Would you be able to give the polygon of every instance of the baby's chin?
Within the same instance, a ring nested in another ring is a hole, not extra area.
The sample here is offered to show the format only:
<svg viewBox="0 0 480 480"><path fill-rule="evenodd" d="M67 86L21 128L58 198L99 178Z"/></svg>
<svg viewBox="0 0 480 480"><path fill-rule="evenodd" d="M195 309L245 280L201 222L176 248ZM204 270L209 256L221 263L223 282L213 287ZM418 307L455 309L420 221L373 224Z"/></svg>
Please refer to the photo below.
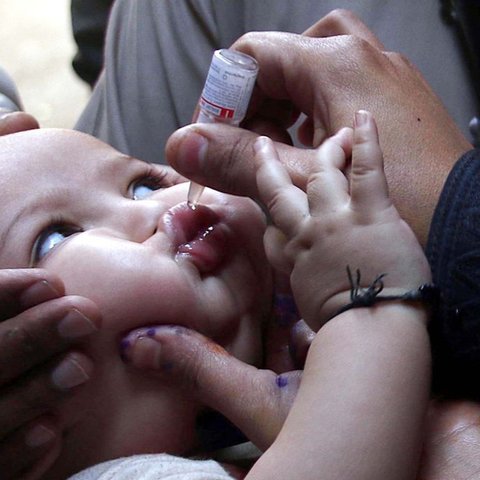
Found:
<svg viewBox="0 0 480 480"><path fill-rule="evenodd" d="M136 372L132 369L122 368L117 364L110 365L106 362L98 368L96 376L75 396L65 402L61 414L64 420L65 435L63 439L62 454L54 467L45 478L59 480L92 465L115 458L141 453L164 452L181 455L187 454L196 445L195 424L198 413L203 407L190 399L182 389L171 387L160 378Z"/></svg>

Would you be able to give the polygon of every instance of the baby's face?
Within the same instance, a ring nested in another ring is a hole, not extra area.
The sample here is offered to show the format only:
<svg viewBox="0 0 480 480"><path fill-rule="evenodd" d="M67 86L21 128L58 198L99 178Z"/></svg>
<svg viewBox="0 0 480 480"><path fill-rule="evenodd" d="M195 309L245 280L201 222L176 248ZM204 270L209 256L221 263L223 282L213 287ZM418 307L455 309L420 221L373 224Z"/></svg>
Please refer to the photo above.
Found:
<svg viewBox="0 0 480 480"><path fill-rule="evenodd" d="M86 135L64 130L39 130L0 138L0 176L2 199L0 266L5 267L40 266L58 274L64 282L67 294L84 295L97 303L103 315L102 328L93 341L83 347L96 363L95 378L59 414L70 434L65 441L66 447L84 442L89 463L138 451L166 450L178 453L189 445L196 407L182 392L165 388L156 380L133 371L122 362L119 355L119 343L127 332L139 326L166 324L184 325L212 338L244 361L257 362L260 351L260 324L270 305L270 276L263 250L264 219L259 209L252 201L205 190L197 211L191 211L186 204L188 183L178 183L179 179L171 170L126 157L110 147Z"/></svg>

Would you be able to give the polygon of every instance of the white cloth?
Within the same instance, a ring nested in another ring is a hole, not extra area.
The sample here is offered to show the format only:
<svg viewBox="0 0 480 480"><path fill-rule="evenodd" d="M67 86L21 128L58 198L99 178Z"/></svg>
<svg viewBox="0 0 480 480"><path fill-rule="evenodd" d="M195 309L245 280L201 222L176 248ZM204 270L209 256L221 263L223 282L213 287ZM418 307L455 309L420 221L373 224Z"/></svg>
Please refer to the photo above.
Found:
<svg viewBox="0 0 480 480"><path fill-rule="evenodd" d="M105 462L91 467L70 477L69 480L232 480L233 478L224 470L220 464L212 460L193 460L166 454L144 454L121 458Z"/></svg>

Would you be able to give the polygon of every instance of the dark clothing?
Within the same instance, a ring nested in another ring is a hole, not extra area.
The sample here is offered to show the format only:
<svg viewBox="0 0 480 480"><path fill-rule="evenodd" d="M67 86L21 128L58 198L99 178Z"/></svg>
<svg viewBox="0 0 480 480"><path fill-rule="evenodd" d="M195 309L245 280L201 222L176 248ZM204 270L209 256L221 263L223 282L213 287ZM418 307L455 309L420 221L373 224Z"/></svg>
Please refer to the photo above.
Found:
<svg viewBox="0 0 480 480"><path fill-rule="evenodd" d="M104 57L103 53L104 49L105 36L110 10L114 0L71 0L71 12L73 36L78 48L77 52L72 62L72 66L79 77L93 87L97 80L103 67L104 61Z"/></svg>
<svg viewBox="0 0 480 480"><path fill-rule="evenodd" d="M438 203L431 225L427 249L427 256L431 265L434 283L441 288L442 300L431 323L431 332L434 367L434 387L439 393L446 392L450 395L466 396L480 398L480 384L476 376L480 370L480 179L480 148L468 152L458 161L450 173Z"/></svg>

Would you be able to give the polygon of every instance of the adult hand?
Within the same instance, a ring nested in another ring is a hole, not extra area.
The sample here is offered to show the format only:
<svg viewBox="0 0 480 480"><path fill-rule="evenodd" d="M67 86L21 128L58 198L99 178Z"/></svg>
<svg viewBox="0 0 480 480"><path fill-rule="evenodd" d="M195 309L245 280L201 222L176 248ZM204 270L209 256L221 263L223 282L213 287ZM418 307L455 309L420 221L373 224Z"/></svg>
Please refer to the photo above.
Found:
<svg viewBox="0 0 480 480"><path fill-rule="evenodd" d="M306 125L301 128L301 140L314 147L344 126L351 126L354 112L361 109L369 110L377 119L391 196L401 215L412 227L421 243L425 243L432 214L447 174L460 155L471 147L416 68L400 54L384 51L382 45L361 21L350 13L336 10L306 32L319 38L286 33L264 32L249 33L238 40L232 47L255 57L260 65L258 81L259 97L268 99L270 107L274 101L291 101L295 109L304 113L308 119ZM253 157L253 145L256 134L218 124L210 125L196 124L182 128L171 136L167 144L167 158L171 165L181 173L199 183L232 193L247 195L257 198ZM310 171L311 150L296 149L283 143L277 145L281 159L296 184L303 188ZM257 96L258 114L265 119L265 109L258 107L259 101ZM282 127L289 127L289 121L282 121Z"/></svg>
<svg viewBox="0 0 480 480"><path fill-rule="evenodd" d="M75 348L75 344L83 340L97 329L100 321L99 309L89 300L76 296L65 296L62 282L56 277L41 269L0 269L0 468L2 479L20 478L35 479L40 477L58 456L61 446L61 436L52 412L65 396L75 394L75 388L86 382L93 373L92 361Z"/></svg>
<svg viewBox="0 0 480 480"><path fill-rule="evenodd" d="M279 433L292 404L300 383L301 371L294 371L278 374L270 370L263 370L244 363L232 356L222 347L195 331L177 325L165 325L132 331L122 344L126 347L123 353L126 361L136 367L158 377L163 382L172 382L183 387L190 397L196 398L199 402L221 413L233 423L256 445L262 450L268 448Z"/></svg>
<svg viewBox="0 0 480 480"><path fill-rule="evenodd" d="M258 370L254 367L244 364L228 354L224 349L198 333L183 327L171 326L160 326L153 329L143 329L130 333L129 340L130 344L125 353L127 361L136 367L158 377L163 382L174 382L181 385L188 393L207 405L219 411L236 424L262 451L269 447L282 427L300 384L301 372L297 371L279 375L267 370ZM460 480L475 478L479 471L477 458L480 441L480 405L465 401L432 401L429 411L421 466L417 480L449 480L453 478Z"/></svg>
<svg viewBox="0 0 480 480"><path fill-rule="evenodd" d="M480 456L479 452L480 440L480 404L468 401L456 401L436 400L431 402L427 419L426 439L424 445L423 457L418 480L467 480L480 477Z"/></svg>

